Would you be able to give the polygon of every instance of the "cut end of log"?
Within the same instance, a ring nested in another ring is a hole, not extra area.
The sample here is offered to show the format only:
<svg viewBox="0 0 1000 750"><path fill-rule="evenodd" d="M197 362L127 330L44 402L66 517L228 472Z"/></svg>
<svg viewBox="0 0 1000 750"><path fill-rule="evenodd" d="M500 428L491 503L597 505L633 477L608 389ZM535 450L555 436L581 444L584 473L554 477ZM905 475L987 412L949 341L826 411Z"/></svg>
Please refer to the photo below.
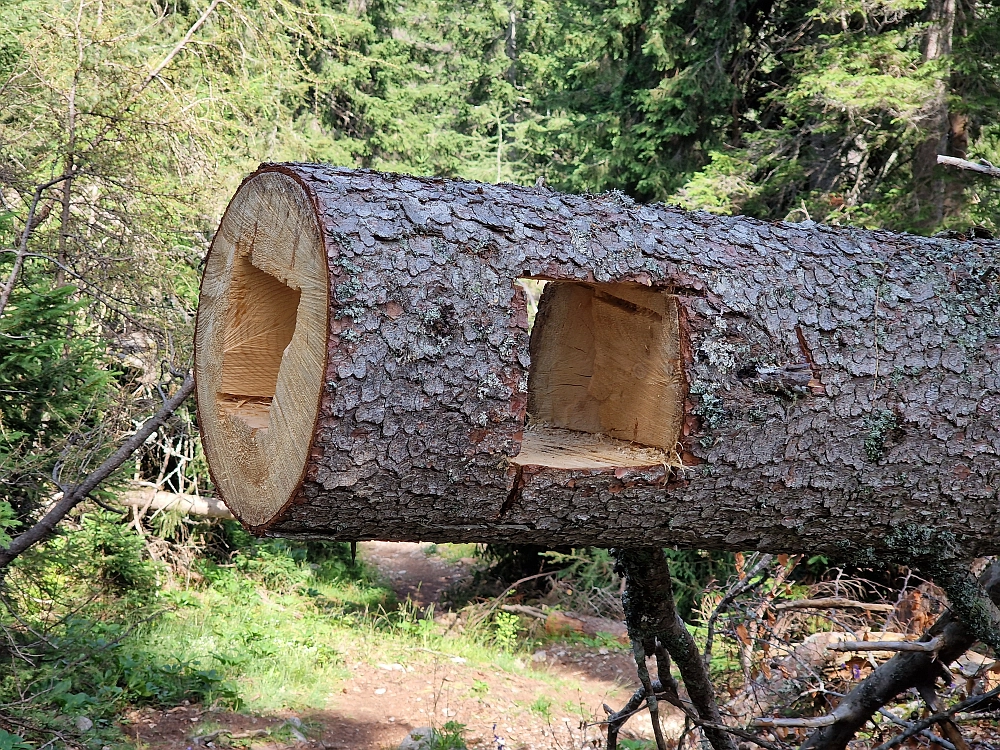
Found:
<svg viewBox="0 0 1000 750"><path fill-rule="evenodd" d="M294 179L277 171L257 174L242 186L226 212L206 262L195 341L199 412L205 452L219 493L237 516L252 528L266 525L292 497L303 476L316 420L325 366L329 304L325 252L318 219L307 193Z"/></svg>

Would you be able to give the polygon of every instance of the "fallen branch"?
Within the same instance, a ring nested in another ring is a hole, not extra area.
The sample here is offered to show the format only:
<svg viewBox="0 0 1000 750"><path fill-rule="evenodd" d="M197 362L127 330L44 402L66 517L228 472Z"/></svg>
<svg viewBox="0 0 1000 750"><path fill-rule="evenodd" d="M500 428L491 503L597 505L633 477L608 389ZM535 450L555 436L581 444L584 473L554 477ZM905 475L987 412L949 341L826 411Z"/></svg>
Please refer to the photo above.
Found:
<svg viewBox="0 0 1000 750"><path fill-rule="evenodd" d="M919 731L920 735L940 745L947 750L957 750L955 745L925 728ZM881 708L878 713L896 725L908 730L914 726L911 723L903 720L891 713L888 709Z"/></svg>
<svg viewBox="0 0 1000 750"><path fill-rule="evenodd" d="M844 652L857 651L882 651L915 652L936 653L943 645L943 641L939 636L927 641L845 641L827 646L829 650Z"/></svg>
<svg viewBox="0 0 1000 750"><path fill-rule="evenodd" d="M540 609L525 605L502 605L500 609L506 612L531 617L537 619L546 620L549 614Z"/></svg>
<svg viewBox="0 0 1000 750"><path fill-rule="evenodd" d="M769 728L817 728L834 725L836 718L832 715L816 717L764 717L756 719L751 723L755 726ZM932 733L925 728L916 728L911 724L893 715L887 709L880 709L879 713L895 724L919 734L939 744L947 750L956 750L956 745Z"/></svg>
<svg viewBox="0 0 1000 750"><path fill-rule="evenodd" d="M701 721L696 718L692 717L692 722L703 729L712 729L728 733L764 748L767 750L785 750L786 746L769 742L757 737L751 733L735 728L724 725L710 723Z"/></svg>
<svg viewBox="0 0 1000 750"><path fill-rule="evenodd" d="M924 567L925 572L930 574L934 583L943 589L947 597L950 610L972 633L976 638L1000 654L1000 609L967 566L958 561L944 562L929 561Z"/></svg>
<svg viewBox="0 0 1000 750"><path fill-rule="evenodd" d="M506 597L514 593L517 586L528 581L544 577L557 576L561 571L551 571L527 576L520 579L511 584L498 596L493 601L489 608L479 616L470 618L469 626L474 626L486 620L497 608L501 606Z"/></svg>
<svg viewBox="0 0 1000 750"><path fill-rule="evenodd" d="M640 687L620 711L614 712L607 704L603 704L603 709L608 715L608 720L592 723L596 725L606 724L613 733L616 742L618 732L627 719L641 712L647 708L644 702L645 696L645 688ZM722 724L716 724L698 719L687 707L683 707L687 719L700 728L725 732L744 740L769 750L786 750L786 746L769 742L747 731ZM663 690L660 681L652 681L652 686L658 697L665 699L670 703L672 696L671 691Z"/></svg>
<svg viewBox="0 0 1000 750"><path fill-rule="evenodd" d="M858 609L875 612L890 612L894 609L893 605L861 602L841 597L830 597L824 598L787 601L778 602L772 607L776 611L803 609L825 609L829 608L850 609Z"/></svg>
<svg viewBox="0 0 1000 750"><path fill-rule="evenodd" d="M969 698L953 706L949 709L935 714L923 720L913 723L909 729L873 749L875 750L888 750L900 744L910 737L935 724L951 720L955 714L969 709L1000 695L1000 687L986 693Z"/></svg>
<svg viewBox="0 0 1000 750"><path fill-rule="evenodd" d="M922 684L917 686L917 690L933 714L938 714L945 710L944 705L934 686L935 678L931 677ZM968 744L956 723L950 717L939 722L939 726L942 732L957 750L970 750Z"/></svg>
<svg viewBox="0 0 1000 750"><path fill-rule="evenodd" d="M940 672L942 666L949 664L961 656L978 640L976 631L969 627L954 612L950 611L936 621L923 637L930 639L940 637L942 645L937 653L921 652L900 652L876 669L845 696L831 714L836 720L833 724L816 729L802 746L802 750L838 750L845 747L872 715L902 692L925 682L928 675ZM1000 601L1000 562L993 562L979 579L979 587L994 600ZM921 726L925 729L938 721L936 720Z"/></svg>
<svg viewBox="0 0 1000 750"><path fill-rule="evenodd" d="M65 491L61 499L38 521L26 531L16 537L6 549L0 550L0 571L4 570L14 560L30 547L46 538L66 515L118 469L129 457L145 443L146 439L162 426L173 413L194 390L194 378L189 374L176 394L172 397L110 456L78 485Z"/></svg>
<svg viewBox="0 0 1000 750"><path fill-rule="evenodd" d="M984 164L953 157L942 155L937 155L937 163L939 164L956 167L960 169L972 171L988 175L992 177L1000 177L1000 168L994 166L988 163Z"/></svg>
<svg viewBox="0 0 1000 750"><path fill-rule="evenodd" d="M201 516L212 518L233 519L233 515L226 505L217 498L165 492L156 490L133 490L124 493L119 499L122 504L134 508L158 511L177 511L185 514Z"/></svg>
<svg viewBox="0 0 1000 750"><path fill-rule="evenodd" d="M763 717L752 720L753 726L773 728L818 728L832 725L836 722L836 718L833 714L816 717Z"/></svg>

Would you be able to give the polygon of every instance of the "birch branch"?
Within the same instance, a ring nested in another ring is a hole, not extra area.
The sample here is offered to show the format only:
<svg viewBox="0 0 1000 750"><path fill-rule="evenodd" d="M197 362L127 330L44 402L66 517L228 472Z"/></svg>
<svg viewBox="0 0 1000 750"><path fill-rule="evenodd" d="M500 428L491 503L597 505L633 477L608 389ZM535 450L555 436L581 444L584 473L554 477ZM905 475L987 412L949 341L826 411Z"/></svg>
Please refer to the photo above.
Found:
<svg viewBox="0 0 1000 750"><path fill-rule="evenodd" d="M934 653L941 649L943 641L939 636L927 641L845 641L828 646L829 650L842 652L861 651L885 651Z"/></svg>
<svg viewBox="0 0 1000 750"><path fill-rule="evenodd" d="M227 506L218 498L173 493L156 490L133 490L123 494L119 499L122 504L133 508L157 511L178 511L185 514L212 518L233 519L233 515Z"/></svg>
<svg viewBox="0 0 1000 750"><path fill-rule="evenodd" d="M822 598L777 602L772 608L777 611L800 609L824 609L828 608L851 609L858 609L875 612L890 612L894 609L893 605L861 602L841 597Z"/></svg>

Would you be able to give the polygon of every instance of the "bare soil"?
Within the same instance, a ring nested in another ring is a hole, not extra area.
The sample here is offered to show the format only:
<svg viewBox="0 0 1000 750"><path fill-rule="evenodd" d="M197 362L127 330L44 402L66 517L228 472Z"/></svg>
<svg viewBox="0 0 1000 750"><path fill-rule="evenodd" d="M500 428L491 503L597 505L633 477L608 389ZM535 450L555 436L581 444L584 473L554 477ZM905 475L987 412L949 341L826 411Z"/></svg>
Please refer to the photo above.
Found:
<svg viewBox="0 0 1000 750"><path fill-rule="evenodd" d="M591 723L604 717L603 703L618 708L635 688L635 669L629 653L620 649L593 649L561 643L526 659L522 675L476 667L459 658L427 651L413 664L350 664L351 676L323 710L297 714L286 712L263 716L209 710L201 706L184 706L164 711L145 709L133 711L124 729L140 747L156 750L191 747L194 736L221 728L240 736L265 728L272 735L229 740L221 733L211 740L213 747L232 745L255 748L325 748L329 750L384 750L397 747L412 729L454 721L466 725L469 748L498 748L495 736L503 739L508 750L577 750L588 747L603 747L603 727ZM427 552L425 544L372 542L360 545L360 554L383 573L402 602L409 598L421 609L438 602L444 589L470 573L469 561L451 562ZM631 720L622 736L651 737L648 715L642 715ZM288 720L302 724L297 730L306 740L298 740L288 731ZM563 677L571 687L553 690L551 676Z"/></svg>

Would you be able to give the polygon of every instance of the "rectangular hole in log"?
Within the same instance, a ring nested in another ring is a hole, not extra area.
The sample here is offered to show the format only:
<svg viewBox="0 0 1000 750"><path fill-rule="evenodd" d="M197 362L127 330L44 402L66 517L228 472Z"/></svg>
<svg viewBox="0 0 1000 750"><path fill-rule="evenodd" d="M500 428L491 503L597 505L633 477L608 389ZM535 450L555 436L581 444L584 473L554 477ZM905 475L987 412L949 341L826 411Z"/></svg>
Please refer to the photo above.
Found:
<svg viewBox="0 0 1000 750"><path fill-rule="evenodd" d="M294 333L300 296L300 292L289 287L273 276L255 267L246 256L238 256L234 262L232 277L228 292L219 407L225 412L240 418L251 428L266 429L268 425L270 406L275 393L283 354Z"/></svg>
<svg viewBox="0 0 1000 750"><path fill-rule="evenodd" d="M639 284L548 281L541 292L530 336L530 364L528 384L528 419L520 452L512 461L519 465L538 465L567 469L607 468L623 466L681 465L676 449L682 424L684 395L676 297ZM525 289L530 313L532 284L539 284L538 280L518 280Z"/></svg>

